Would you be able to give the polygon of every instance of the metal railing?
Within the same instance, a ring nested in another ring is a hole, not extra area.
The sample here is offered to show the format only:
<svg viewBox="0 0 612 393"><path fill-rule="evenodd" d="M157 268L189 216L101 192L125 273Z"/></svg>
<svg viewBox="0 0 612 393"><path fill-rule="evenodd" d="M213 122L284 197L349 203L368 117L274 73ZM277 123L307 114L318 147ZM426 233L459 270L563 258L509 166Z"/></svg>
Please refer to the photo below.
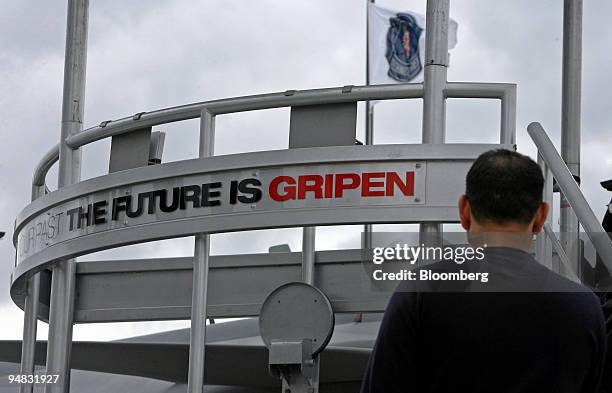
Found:
<svg viewBox="0 0 612 393"><path fill-rule="evenodd" d="M571 173L544 130L540 123L534 122L527 127L528 132L538 149L538 153L544 160L547 166L553 174L562 193L567 199L594 246L602 261L610 273L612 270L612 240L607 236L605 231L594 214Z"/></svg>
<svg viewBox="0 0 612 393"><path fill-rule="evenodd" d="M110 137L127 133L148 127L199 118L204 109L213 116L232 113L294 106L332 104L365 101L423 98L424 91L422 83L414 84L355 86L297 91L292 89L284 92L239 97L201 102L147 112L138 113L132 116L110 121L105 121L68 138L66 142L72 149L77 149L90 143ZM480 98L501 100L500 133L500 144L514 144L516 131L516 85L500 83L476 83L448 82L444 90L446 98ZM55 146L42 157L33 174L32 186L36 188L45 185L45 178L48 171L59 158L59 146Z"/></svg>

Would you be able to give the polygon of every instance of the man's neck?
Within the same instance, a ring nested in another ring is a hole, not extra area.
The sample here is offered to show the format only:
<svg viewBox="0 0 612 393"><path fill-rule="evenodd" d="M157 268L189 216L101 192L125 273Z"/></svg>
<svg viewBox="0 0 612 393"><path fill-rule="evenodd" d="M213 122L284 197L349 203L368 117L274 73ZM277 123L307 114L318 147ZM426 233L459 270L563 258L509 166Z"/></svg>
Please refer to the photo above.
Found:
<svg viewBox="0 0 612 393"><path fill-rule="evenodd" d="M532 251L533 241L533 233L524 226L514 225L479 225L472 226L468 232L468 239L470 243L475 246L498 247L506 247L518 249L528 252Z"/></svg>

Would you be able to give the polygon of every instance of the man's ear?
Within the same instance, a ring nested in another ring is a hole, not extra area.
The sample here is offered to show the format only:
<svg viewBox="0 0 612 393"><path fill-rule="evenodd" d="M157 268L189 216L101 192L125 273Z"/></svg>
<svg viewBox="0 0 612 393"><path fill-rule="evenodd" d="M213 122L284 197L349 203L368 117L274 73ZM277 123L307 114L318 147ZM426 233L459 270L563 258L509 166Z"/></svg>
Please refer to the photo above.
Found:
<svg viewBox="0 0 612 393"><path fill-rule="evenodd" d="M458 204L460 221L463 228L467 231L471 228L471 209L469 201L465 195L461 195L459 198Z"/></svg>
<svg viewBox="0 0 612 393"><path fill-rule="evenodd" d="M532 226L532 232L537 234L541 232L547 218L549 210L549 204L545 202L541 202L541 203L536 212Z"/></svg>

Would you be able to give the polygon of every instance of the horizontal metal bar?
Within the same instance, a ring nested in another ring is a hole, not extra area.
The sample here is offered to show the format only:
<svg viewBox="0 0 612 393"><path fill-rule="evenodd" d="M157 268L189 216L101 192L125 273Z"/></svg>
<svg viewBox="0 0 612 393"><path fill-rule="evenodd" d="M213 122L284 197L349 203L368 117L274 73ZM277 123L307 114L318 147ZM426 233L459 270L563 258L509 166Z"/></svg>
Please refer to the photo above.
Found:
<svg viewBox="0 0 612 393"><path fill-rule="evenodd" d="M560 156L540 123L532 122L527 129L529 134L536 145L540 154L552 172L562 192L567 199L598 253L609 272L612 272L612 241L608 236L596 217L578 186L574 178Z"/></svg>
<svg viewBox="0 0 612 393"><path fill-rule="evenodd" d="M132 117L128 117L107 123L103 127L99 126L90 128L68 139L67 144L75 149L92 142L111 136L146 127L191 119L199 117L201 110L205 108L215 115L257 110L303 105L330 104L371 100L380 100L421 98L423 94L423 84L394 84L392 85L356 86L349 89L344 87L296 91L291 91L216 100L191 104L144 113L136 120ZM445 91L448 98L493 98L502 99L516 87L512 84L492 83L462 83L452 82L447 84Z"/></svg>
<svg viewBox="0 0 612 393"><path fill-rule="evenodd" d="M95 322L184 319L190 318L193 257L111 261L84 262L77 264L77 298L75 304L75 322ZM301 252L211 256L208 315L212 317L238 317L258 315L263 300L277 286L290 281L299 281L301 277ZM362 253L360 249L319 251L315 255L315 272L318 285L329 297L336 312L383 312L390 295L395 288L395 282L382 282L370 286L370 277L362 262ZM18 306L23 307L23 294L16 291L18 285L12 288L11 296ZM234 283L249 280L249 291L235 291ZM38 317L45 321L48 310L42 306Z"/></svg>
<svg viewBox="0 0 612 393"><path fill-rule="evenodd" d="M328 104L373 100L416 98L421 97L423 89L422 84L394 84L390 85L343 87L297 91L290 91L217 100L196 103L144 113L138 120L128 117L107 123L104 127L99 126L90 128L68 139L67 144L75 149L92 142L111 136L127 132L139 128L198 118L203 108L215 115L301 105Z"/></svg>
<svg viewBox="0 0 612 393"><path fill-rule="evenodd" d="M191 304L183 306L156 306L133 308L93 309L75 311L75 323L97 323L120 322L158 321L177 320L186 320L190 318L191 310ZM354 300L329 300L335 313L377 313L384 312L389 299L390 293L386 296L377 298L365 298ZM243 304L209 304L207 308L207 317L212 318L232 318L255 317L259 315L264 296L261 303ZM278 286L283 285L286 281L279 281ZM270 288L270 292L275 288Z"/></svg>
<svg viewBox="0 0 612 393"><path fill-rule="evenodd" d="M152 391L142 386L151 386L139 378L125 379L121 375L149 378L159 381L169 381L170 390L177 391L187 379L188 344L178 340L168 343L141 342L126 340L107 342L75 341L72 346L71 369L84 370L113 375L105 381L103 391ZM280 380L271 376L268 371L268 351L263 342L255 344L251 343L258 333L239 339L240 345L224 340L208 342L205 367L206 385L222 385L221 391L239 391L275 392L280 390ZM321 384L333 391L353 391L345 385L358 384L362 377L370 354L372 342L368 339L361 340L362 347L345 346L341 341L337 346L333 340L321 354ZM0 344L0 362L18 363L20 359L21 341L3 340ZM71 384L72 392L84 392L91 391L91 379L78 374ZM47 341L38 341L36 352L36 364L44 366ZM228 329L222 324L207 327L213 337L218 331ZM243 364L249 367L231 367Z"/></svg>
<svg viewBox="0 0 612 393"><path fill-rule="evenodd" d="M13 280L20 280L53 265L56 261L116 247L151 241L191 236L197 233L216 233L302 226L346 225L359 225L367 223L380 224L398 224L428 222L458 223L459 219L456 206L411 206L410 216L406 218L406 206L357 206L337 208L332 217L328 209L290 209L249 214L218 216L207 216L161 221L145 225L139 225L98 232L70 239L50 246L24 259L13 271Z"/></svg>
<svg viewBox="0 0 612 393"><path fill-rule="evenodd" d="M77 265L77 274L117 273L126 272L155 271L178 270L191 270L193 266L193 257L172 257L170 258L156 258L112 260L82 262ZM211 257L210 268L227 268L272 266L301 265L301 252L276 252L274 253L240 254L232 255L216 255ZM361 257L361 249L353 250L327 250L317 252L316 264L338 264L354 262Z"/></svg>
<svg viewBox="0 0 612 393"><path fill-rule="evenodd" d="M498 99L511 98L513 92L516 88L516 84L498 83L484 83L462 82L448 82L444 90L445 96L447 98L481 98Z"/></svg>
<svg viewBox="0 0 612 393"><path fill-rule="evenodd" d="M16 234L25 218L74 197L106 189L114 188L128 184L148 182L181 175L182 176L206 172L219 172L242 168L250 169L279 166L335 163L348 162L424 160L472 160L485 151L496 148L514 149L509 145L487 144L460 144L426 145L414 144L329 147L268 151L225 155L202 159L183 160L160 165L143 167L117 172L87 180L53 192L34 201L20 212L16 220Z"/></svg>
<svg viewBox="0 0 612 393"><path fill-rule="evenodd" d="M51 193L35 201L22 211L16 222L16 230L13 239L16 243L25 225L47 210L56 209L60 215L68 206L59 206L82 198L105 199L109 189L128 189L142 183L152 184L161 181L174 181L190 176L208 176L212 173L228 176L232 170L251 171L255 168L279 167L286 171L293 165L303 169L309 164L323 165L336 164L365 164L379 162L391 165L395 162L424 161L428 176L423 177L423 205L415 205L406 210L406 205L364 205L354 206L344 205L330 217L328 208L315 206L297 209L288 209L258 204L259 210L229 211L211 215L204 211L195 216L178 215L169 220L158 221L153 219L122 226L103 228L90 233L73 233L69 236L47 244L45 248L24 256L13 273L13 280L18 280L22 274L31 275L62 258L73 257L108 248L159 239L188 236L198 233L216 233L220 232L308 225L330 225L434 221L443 222L458 222L455 196L462 191L461 175L478 155L487 150L509 146L496 144L443 144L439 145L390 145L326 147L246 153L232 156L227 155L197 160L186 160L153 167L145 167L122 171L84 181ZM453 176L449 175L449 166L453 166ZM158 187L165 188L167 183L159 183Z"/></svg>

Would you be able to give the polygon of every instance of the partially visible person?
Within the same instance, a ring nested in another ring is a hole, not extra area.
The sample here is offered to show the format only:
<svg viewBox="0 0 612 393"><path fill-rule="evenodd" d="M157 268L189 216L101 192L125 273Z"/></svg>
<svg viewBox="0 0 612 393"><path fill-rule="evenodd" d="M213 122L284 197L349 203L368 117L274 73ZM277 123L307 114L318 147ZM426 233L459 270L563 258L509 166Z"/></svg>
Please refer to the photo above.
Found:
<svg viewBox="0 0 612 393"><path fill-rule="evenodd" d="M362 393L422 392L435 393L462 392L492 392L585 393L598 391L603 370L606 347L606 335L602 311L597 297L585 287L569 280L540 265L530 254L533 234L541 232L549 207L542 201L543 177L539 166L530 158L509 150L493 150L479 156L467 174L465 194L459 200L460 221L472 243L487 243L482 267L464 266L465 269L486 269L490 272L493 292L486 292L482 283L479 292L465 284L460 291L449 292L447 286L415 287L408 283L401 285L392 296L385 313L365 374L361 389ZM456 269L452 263L445 262L449 269Z"/></svg>

